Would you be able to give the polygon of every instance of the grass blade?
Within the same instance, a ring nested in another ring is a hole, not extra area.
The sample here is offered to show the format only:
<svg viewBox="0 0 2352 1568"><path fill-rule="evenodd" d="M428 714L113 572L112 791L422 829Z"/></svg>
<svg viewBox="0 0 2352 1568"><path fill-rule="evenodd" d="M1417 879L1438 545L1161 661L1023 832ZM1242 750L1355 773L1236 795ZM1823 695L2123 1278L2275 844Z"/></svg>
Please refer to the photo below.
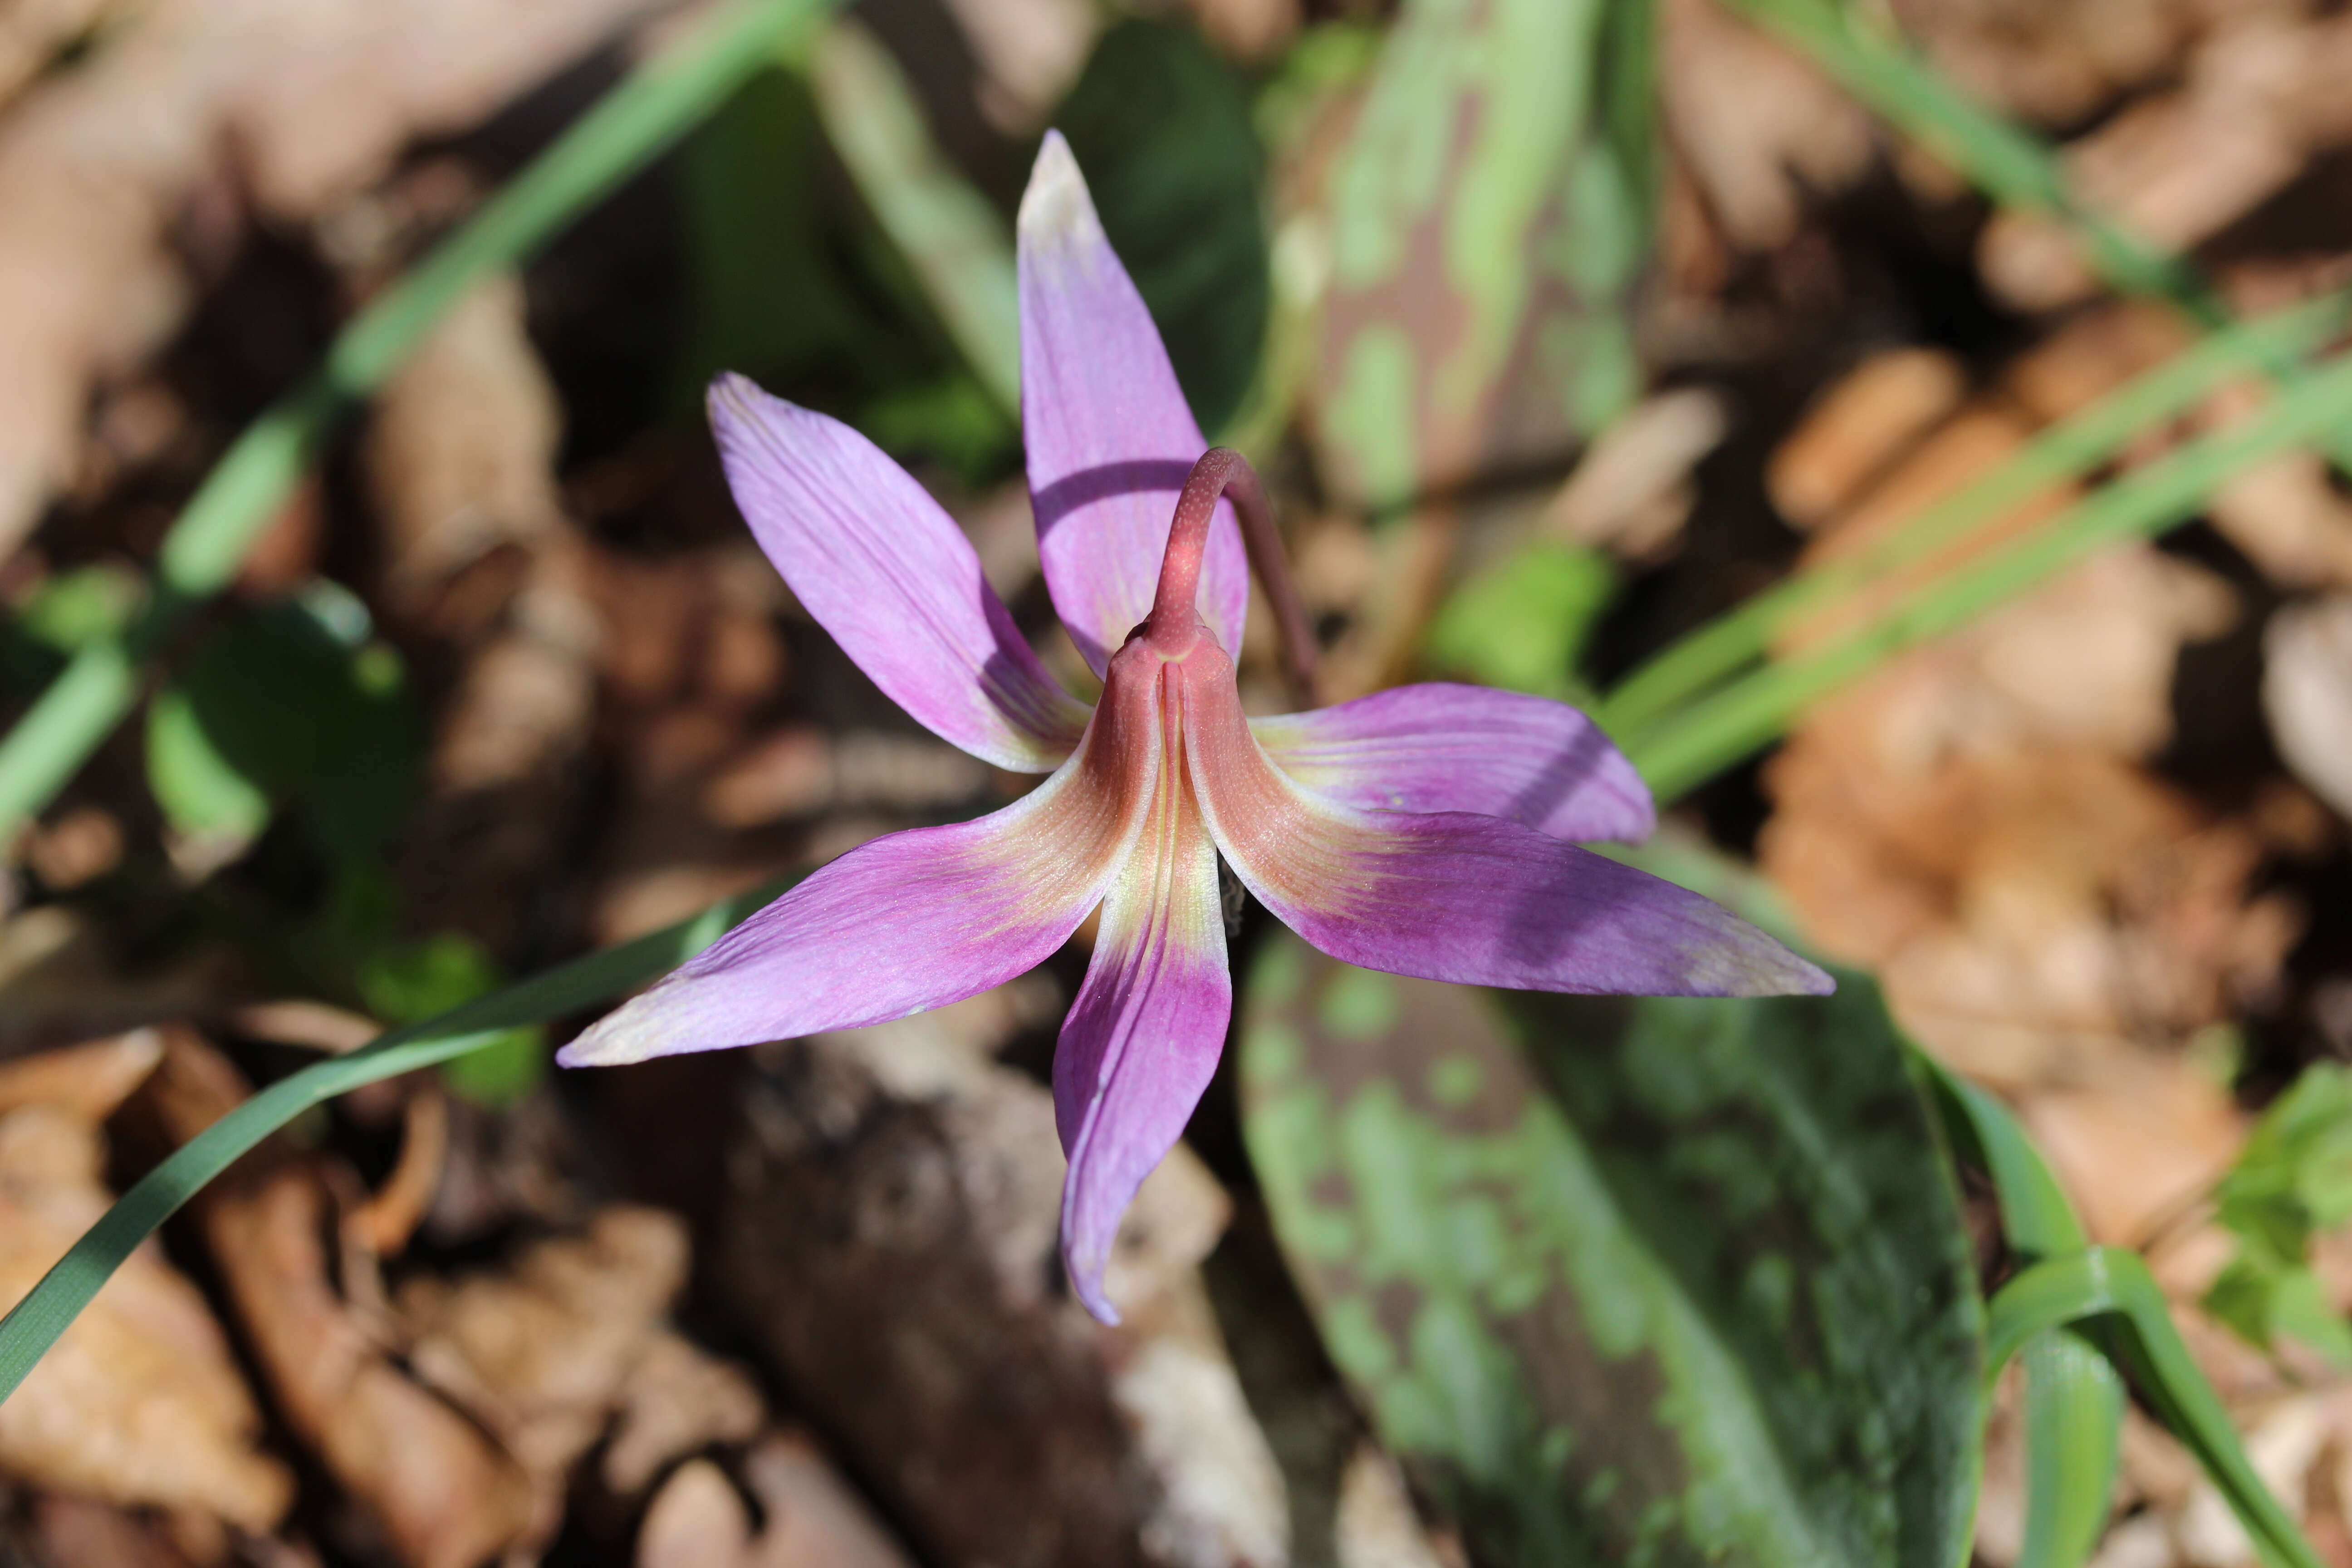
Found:
<svg viewBox="0 0 2352 1568"><path fill-rule="evenodd" d="M354 1052L323 1059L265 1088L169 1156L130 1189L0 1321L0 1400L5 1400L131 1251L177 1209L240 1156L301 1111L355 1088L449 1059L493 1042L516 1026L549 1021L611 999L655 978L701 949L799 879L793 876L716 905L698 916L614 947L583 955L425 1022L392 1031Z"/></svg>
<svg viewBox="0 0 2352 1568"><path fill-rule="evenodd" d="M810 80L827 135L880 226L917 275L940 320L983 387L1007 414L1019 415L1020 338L1013 237L1000 213L949 163L931 138L914 89L899 67L865 28L846 19L829 28L812 52Z"/></svg>
<svg viewBox="0 0 2352 1568"><path fill-rule="evenodd" d="M0 837L12 834L53 798L134 705L140 687L137 670L196 605L223 589L312 459L337 416L376 390L455 302L485 275L517 263L693 127L828 7L826 0L738 0L685 42L632 74L572 126L457 231L351 321L331 346L320 367L250 426L204 481L166 535L156 564L157 588L147 612L122 640L101 639L84 648L0 742Z"/></svg>
<svg viewBox="0 0 2352 1568"><path fill-rule="evenodd" d="M1673 799L1772 741L1804 707L1926 638L1942 635L2114 542L2158 533L2192 517L2210 493L2246 468L2313 439L2352 416L2352 355L2344 356L2276 399L2252 420L2189 443L2079 502L2042 530L1919 589L1845 637L1771 665L1731 684L1628 744L1626 750L1660 799Z"/></svg>
<svg viewBox="0 0 2352 1568"><path fill-rule="evenodd" d="M2122 1248L2094 1247L2081 1254L2040 1263L2011 1279L1992 1300L1988 1324L1988 1377L1995 1375L2009 1356L2042 1333L2093 1319L2105 1319L2114 1351L2167 1426L2190 1449L2228 1501L2266 1562L2290 1568L2322 1568L2322 1561L2288 1512L2255 1472L2222 1405L2180 1339L2160 1289L2137 1254Z"/></svg>
<svg viewBox="0 0 2352 1568"><path fill-rule="evenodd" d="M1794 574L1673 645L1638 668L1610 693L1595 716L1620 741L1636 737L1666 711L1765 655L1773 637L1799 616L1823 610L2004 514L2027 499L2108 460L2135 438L2196 404L2235 374L2320 347L2352 320L2352 293L2338 293L2218 331L2038 436L2006 463L1912 519L1874 549Z"/></svg>

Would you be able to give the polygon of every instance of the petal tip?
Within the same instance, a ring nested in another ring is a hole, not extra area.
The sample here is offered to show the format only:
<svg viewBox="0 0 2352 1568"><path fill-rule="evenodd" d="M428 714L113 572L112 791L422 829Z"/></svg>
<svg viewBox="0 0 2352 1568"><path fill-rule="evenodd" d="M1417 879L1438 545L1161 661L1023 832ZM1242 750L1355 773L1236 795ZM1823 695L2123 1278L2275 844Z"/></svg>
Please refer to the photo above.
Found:
<svg viewBox="0 0 2352 1568"><path fill-rule="evenodd" d="M650 1028L648 1000L667 988L657 985L655 990L634 997L593 1024L555 1053L556 1065L566 1068L625 1066L688 1048L668 1043L671 1032Z"/></svg>
<svg viewBox="0 0 2352 1568"><path fill-rule="evenodd" d="M1066 1206L1062 1241L1063 1262L1074 1296L1089 1315L1107 1326L1117 1327L1124 1321L1104 1289L1108 1263L1107 1247L1082 1247L1087 1238L1073 1233L1072 1217Z"/></svg>
<svg viewBox="0 0 2352 1568"><path fill-rule="evenodd" d="M1086 182L1068 144L1058 131L1049 130L1043 140L1017 214L1017 231L1025 249L1033 251L1050 246L1059 249L1104 242L1104 235Z"/></svg>

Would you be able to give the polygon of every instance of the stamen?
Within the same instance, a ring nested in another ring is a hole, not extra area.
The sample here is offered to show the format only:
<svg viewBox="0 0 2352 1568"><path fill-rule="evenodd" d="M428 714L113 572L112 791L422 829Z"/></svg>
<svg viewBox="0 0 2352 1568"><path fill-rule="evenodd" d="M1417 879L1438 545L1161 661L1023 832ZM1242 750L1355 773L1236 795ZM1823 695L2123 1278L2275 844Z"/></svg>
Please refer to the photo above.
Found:
<svg viewBox="0 0 2352 1568"><path fill-rule="evenodd" d="M1286 672L1305 701L1313 703L1315 648L1312 632L1287 573L1279 539L1261 483L1248 461L1231 448L1212 447L1197 461L1187 479L1175 510L1154 603L1142 629L1155 647L1173 658L1189 651L1201 629L1196 605L1197 584L1214 507L1222 495L1234 503L1249 563L1274 611L1285 656Z"/></svg>

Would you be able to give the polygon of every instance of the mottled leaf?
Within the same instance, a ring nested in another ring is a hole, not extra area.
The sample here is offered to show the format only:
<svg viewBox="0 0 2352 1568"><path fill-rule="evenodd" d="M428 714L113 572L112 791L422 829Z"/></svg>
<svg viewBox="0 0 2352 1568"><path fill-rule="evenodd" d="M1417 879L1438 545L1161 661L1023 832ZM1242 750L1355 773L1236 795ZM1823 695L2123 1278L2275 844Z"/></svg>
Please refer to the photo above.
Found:
<svg viewBox="0 0 2352 1568"><path fill-rule="evenodd" d="M1188 26L1129 19L1108 30L1055 118L1082 168L1107 234L1160 327L1176 375L1198 422L1213 440L1239 406L1258 363L1268 318L1270 292L1264 225L1258 204L1258 152L1246 94L1234 70Z"/></svg>
<svg viewBox="0 0 2352 1568"><path fill-rule="evenodd" d="M1487 993L1355 971L1283 936L1251 973L1242 1052L1245 1134L1282 1241L1334 1359L1382 1436L1492 1561L1524 1568L1587 1563L1878 1564L1946 1568L1960 1559L1971 1515L1980 1405L1981 1314L1945 1154L1902 1045L1867 977L1842 973L1836 996L1753 1001L1574 998Z"/></svg>
<svg viewBox="0 0 2352 1568"><path fill-rule="evenodd" d="M1648 244L1652 214L1649 0L1406 0L1330 183L1330 268L1315 394L1319 464L1335 494L1379 509L1493 473L1558 460L1630 404L1642 377L1625 306Z"/></svg>

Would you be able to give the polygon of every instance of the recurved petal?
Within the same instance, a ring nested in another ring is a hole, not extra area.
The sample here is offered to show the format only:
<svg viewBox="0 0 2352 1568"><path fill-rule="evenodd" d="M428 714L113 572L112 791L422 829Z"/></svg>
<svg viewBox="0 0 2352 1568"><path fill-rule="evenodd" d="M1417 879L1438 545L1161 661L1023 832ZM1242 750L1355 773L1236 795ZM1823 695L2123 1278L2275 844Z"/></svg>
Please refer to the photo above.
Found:
<svg viewBox="0 0 2352 1568"><path fill-rule="evenodd" d="M1366 809L1422 813L1468 812L1506 818L1568 841L1642 840L1655 827L1652 799L1639 774L1594 722L1566 704L1518 693L1444 682L1399 687L1328 708L1249 721L1266 754L1294 780L1345 805Z"/></svg>
<svg viewBox="0 0 2352 1568"><path fill-rule="evenodd" d="M610 1065L884 1022L961 999L1016 976L1052 954L1103 897L1140 827L1162 759L1156 720L1123 746L1119 716L1105 710L1065 765L1021 801L977 821L905 831L872 840L827 864L645 993L597 1023L557 1055L564 1066Z"/></svg>
<svg viewBox="0 0 2352 1568"><path fill-rule="evenodd" d="M1226 672L1219 679L1198 655L1185 666L1184 725L1189 768L1214 840L1245 886L1277 916L1324 952L1361 966L1450 982L1572 993L1723 995L1826 993L1832 983L1822 971L1716 905L1678 887L1505 819L1458 812L1426 815L1358 810L1314 793L1276 769L1252 738Z"/></svg>
<svg viewBox="0 0 2352 1568"><path fill-rule="evenodd" d="M1017 218L1024 436L1044 574L1064 626L1097 674L1150 610L1177 497L1206 444L1180 389L1155 324L1107 238L1074 157L1059 132L1047 132ZM1199 578L1198 613L1225 648L1238 650L1247 607L1248 580L1244 547L1230 503L1219 503Z"/></svg>
<svg viewBox="0 0 2352 1568"><path fill-rule="evenodd" d="M1056 1121L1070 1163L1064 1190L1061 1233L1066 1267L1081 1302L1106 1323L1119 1320L1104 1289L1104 1274L1122 1216L1142 1181L1177 1142L1215 1069L1231 1014L1231 992L1214 849L1178 768L1171 765L1129 862L1108 891L1087 976L1064 1024L1054 1064Z"/></svg>
<svg viewBox="0 0 2352 1568"><path fill-rule="evenodd" d="M730 486L757 540L800 601L882 690L941 738L986 761L1014 771L1048 772L1067 756L1086 723L1087 709L1055 684L982 575L976 553L957 526L915 480L858 433L835 420L769 395L742 376L728 374L712 383L709 409Z"/></svg>

